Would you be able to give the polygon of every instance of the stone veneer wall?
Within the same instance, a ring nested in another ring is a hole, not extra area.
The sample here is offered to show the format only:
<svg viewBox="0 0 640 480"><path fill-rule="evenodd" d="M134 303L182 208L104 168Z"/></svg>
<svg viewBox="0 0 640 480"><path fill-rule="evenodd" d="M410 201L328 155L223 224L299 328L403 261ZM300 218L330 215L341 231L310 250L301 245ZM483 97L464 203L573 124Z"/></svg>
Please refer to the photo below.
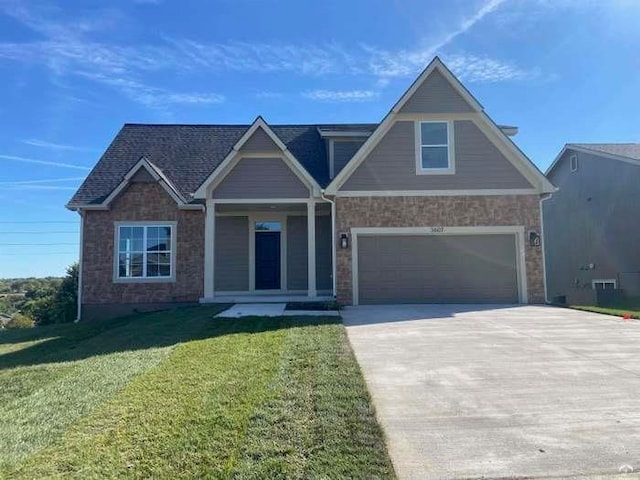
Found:
<svg viewBox="0 0 640 480"><path fill-rule="evenodd" d="M112 203L109 211L85 211L83 241L82 290L83 317L104 317L115 316L127 311L127 305L131 305L131 310L149 308L153 304L167 304L181 302L197 302L203 295L204 247L204 212L196 210L179 210L175 202L158 183L132 183ZM177 221L176 281L147 283L136 282L114 283L114 221Z"/></svg>
<svg viewBox="0 0 640 480"><path fill-rule="evenodd" d="M539 197L535 195L506 195L501 196L381 197L345 197L336 199L336 229L337 235L343 232L350 233L351 227L417 227L440 226L448 227L471 226L525 226L525 233L529 230L534 230L540 233L540 220ZM525 238L525 260L529 303L544 303L544 289L542 247L529 247L527 238ZM342 249L337 247L337 294L339 303L352 304L352 248Z"/></svg>

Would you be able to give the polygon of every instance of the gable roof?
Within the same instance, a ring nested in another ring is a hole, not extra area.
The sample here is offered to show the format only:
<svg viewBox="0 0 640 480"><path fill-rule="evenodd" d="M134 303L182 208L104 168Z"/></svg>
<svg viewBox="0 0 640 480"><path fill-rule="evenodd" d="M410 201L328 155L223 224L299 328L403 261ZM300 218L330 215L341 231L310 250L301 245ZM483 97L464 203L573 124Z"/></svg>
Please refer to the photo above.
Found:
<svg viewBox="0 0 640 480"><path fill-rule="evenodd" d="M578 152L590 153L612 159L640 165L640 143L570 143L565 145L544 174L548 176L558 163L567 150L572 150Z"/></svg>
<svg viewBox="0 0 640 480"><path fill-rule="evenodd" d="M216 169L203 181L194 193L194 197L203 199L206 198L207 189L213 182L218 180L223 176L229 173L229 169L243 154L242 149L254 138L256 133L261 132L267 136L272 142L273 146L281 151L287 163L297 176L311 188L319 192L321 187L317 181L301 163L274 131L264 120L261 116L258 116L249 128L244 133L221 162L217 165ZM309 167L317 166L316 164L310 165ZM286 134L286 130L281 133Z"/></svg>
<svg viewBox="0 0 640 480"><path fill-rule="evenodd" d="M403 108L421 86L425 83L432 73L437 72L450 86L461 99L468 104L470 113L477 114L481 125L491 137L496 145L522 174L542 193L554 192L556 189L536 166L505 133L510 127L500 127L485 113L483 107L478 101L444 64L437 55L422 72L395 104L373 133L364 143L348 163L327 187L327 194L335 194L394 124L396 117L402 113Z"/></svg>
<svg viewBox="0 0 640 480"><path fill-rule="evenodd" d="M67 205L71 209L89 205L100 205L122 183L126 176L141 158L146 158L164 177L187 202L192 201L192 195L198 188L224 160L251 125L192 125L158 124L125 124ZM303 125L271 125L270 128L313 179L323 188L329 183L329 174L325 144L317 128L348 128L348 125L307 124Z"/></svg>

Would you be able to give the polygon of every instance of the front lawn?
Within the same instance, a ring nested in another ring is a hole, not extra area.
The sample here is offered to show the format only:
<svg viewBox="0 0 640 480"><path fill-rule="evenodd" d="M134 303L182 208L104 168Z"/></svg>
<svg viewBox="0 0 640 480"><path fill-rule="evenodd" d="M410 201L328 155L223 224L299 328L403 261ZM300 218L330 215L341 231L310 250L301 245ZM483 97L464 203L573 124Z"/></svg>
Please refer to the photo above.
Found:
<svg viewBox="0 0 640 480"><path fill-rule="evenodd" d="M640 310L637 309L633 310L634 309L629 310L621 308L614 308L594 306L581 306L573 305L569 308L603 314L622 317L626 314L629 314L631 318L640 319Z"/></svg>
<svg viewBox="0 0 640 480"><path fill-rule="evenodd" d="M147 478L203 477L214 478L394 478L394 474L360 372L341 325L333 318L288 317L278 318L212 319L216 307L197 307L103 322L55 326L0 333L0 475L9 478L39 478L57 476L84 478L142 477Z"/></svg>

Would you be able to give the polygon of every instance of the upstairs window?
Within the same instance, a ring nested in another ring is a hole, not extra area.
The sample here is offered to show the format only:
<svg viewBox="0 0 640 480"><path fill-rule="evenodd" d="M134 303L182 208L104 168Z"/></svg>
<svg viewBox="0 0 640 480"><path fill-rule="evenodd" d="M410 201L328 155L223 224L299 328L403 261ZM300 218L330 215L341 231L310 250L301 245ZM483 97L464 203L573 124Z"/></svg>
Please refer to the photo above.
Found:
<svg viewBox="0 0 640 480"><path fill-rule="evenodd" d="M576 172L578 169L578 160L577 155L571 155L570 158L570 171L572 172Z"/></svg>
<svg viewBox="0 0 640 480"><path fill-rule="evenodd" d="M121 280L144 279L169 279L173 278L174 255L174 226L169 224L146 225L134 224L122 224L117 227L118 246L117 255L116 278Z"/></svg>
<svg viewBox="0 0 640 480"><path fill-rule="evenodd" d="M453 173L453 167L451 155L450 138L450 127L448 122L444 121L419 122L419 136L420 142L418 156L418 173L428 174L449 173Z"/></svg>

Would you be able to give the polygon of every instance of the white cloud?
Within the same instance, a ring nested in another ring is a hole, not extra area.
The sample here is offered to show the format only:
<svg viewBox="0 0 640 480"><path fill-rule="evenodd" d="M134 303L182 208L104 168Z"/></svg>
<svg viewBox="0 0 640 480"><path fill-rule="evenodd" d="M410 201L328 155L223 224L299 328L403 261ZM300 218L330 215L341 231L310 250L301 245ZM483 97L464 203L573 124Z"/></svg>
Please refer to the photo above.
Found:
<svg viewBox="0 0 640 480"><path fill-rule="evenodd" d="M532 79L538 77L541 73L537 70L524 70L510 63L486 57L462 54L456 54L445 58L448 67L464 82L478 82L491 83L504 81Z"/></svg>
<svg viewBox="0 0 640 480"><path fill-rule="evenodd" d="M37 164L55 167L85 170L87 171L91 169L88 167L60 162L40 160L10 155L0 155L0 159L17 162L24 163Z"/></svg>
<svg viewBox="0 0 640 480"><path fill-rule="evenodd" d="M158 72L180 72L186 75L192 73L231 72L267 74L283 73L313 77L334 76L359 76L371 79L372 90L358 90L344 91L319 90L304 93L307 98L329 101L361 101L371 99L394 78L414 77L429 63L435 54L441 53L458 38L501 7L507 0L486 0L475 10L438 38L417 48L391 50L369 45L351 45L347 47L336 43L318 44L258 43L238 42L208 43L187 39L161 38L160 43L129 46L93 40L92 33L108 27L109 20L51 21L51 12L39 15L14 1L1 9L43 36L43 40L27 42L0 42L0 58L44 66L58 76L78 75L117 90L133 101L152 108L166 109L168 105L209 105L224 102L225 96L211 92L182 92L148 84L144 79ZM444 57L451 62L450 66L468 82L490 82L520 80L534 75L522 68L500 60L471 54L459 54ZM256 98L277 98L283 94L274 92L257 92Z"/></svg>
<svg viewBox="0 0 640 480"><path fill-rule="evenodd" d="M54 143L36 139L26 139L21 142L31 146L57 150L77 151L82 152L96 152L97 150L95 149L84 147L70 145Z"/></svg>
<svg viewBox="0 0 640 480"><path fill-rule="evenodd" d="M0 182L0 185L28 185L33 184L60 183L67 182L84 180L85 177L67 177L63 178L58 178L46 179L32 180L14 181L4 182Z"/></svg>
<svg viewBox="0 0 640 480"><path fill-rule="evenodd" d="M303 97L313 100L335 102L358 102L372 100L378 95L378 92L370 90L351 90L345 91L325 90L320 89L302 93Z"/></svg>

